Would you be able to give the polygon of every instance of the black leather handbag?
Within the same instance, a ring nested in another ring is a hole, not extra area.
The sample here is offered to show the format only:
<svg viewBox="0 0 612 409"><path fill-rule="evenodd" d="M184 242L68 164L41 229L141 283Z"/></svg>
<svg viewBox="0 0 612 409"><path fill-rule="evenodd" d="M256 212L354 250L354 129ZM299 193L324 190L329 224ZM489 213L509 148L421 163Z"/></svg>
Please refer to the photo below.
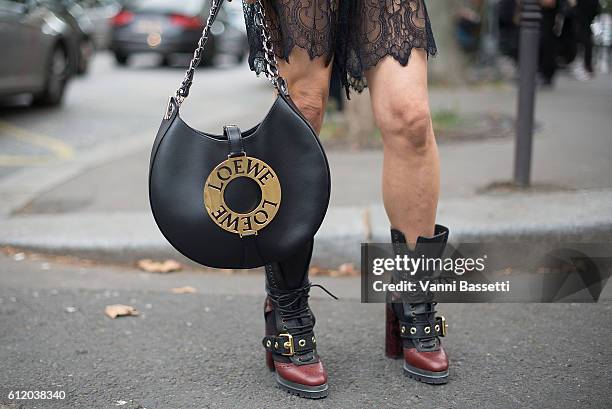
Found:
<svg viewBox="0 0 612 409"><path fill-rule="evenodd" d="M330 194L330 174L326 156L316 134L290 99L285 81L278 73L275 56L265 22L265 11L260 1L256 5L256 23L260 29L265 51L265 74L279 92L270 110L261 123L246 131L240 131L236 125L225 125L221 136L194 130L180 118L179 109L189 92L195 70L201 59L211 26L217 16L223 0L213 0L206 26L185 77L175 96L171 97L152 149L149 178L149 195L151 208L156 222L166 239L182 254L203 265L219 268L254 268L270 262L283 260L297 251L312 239L322 222L328 206Z"/></svg>

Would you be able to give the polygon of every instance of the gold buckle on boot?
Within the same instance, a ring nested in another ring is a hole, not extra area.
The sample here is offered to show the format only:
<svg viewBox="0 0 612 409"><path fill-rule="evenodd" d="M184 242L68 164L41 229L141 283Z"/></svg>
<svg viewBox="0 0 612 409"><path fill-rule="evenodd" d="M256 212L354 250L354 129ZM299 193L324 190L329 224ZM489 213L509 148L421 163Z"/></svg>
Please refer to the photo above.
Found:
<svg viewBox="0 0 612 409"><path fill-rule="evenodd" d="M283 333L278 335L280 336L278 337L286 337L287 339L288 340L283 343L284 348L289 350L289 352L287 353L283 353L280 355L287 356L293 356L295 353L293 340L293 336L291 334L287 333Z"/></svg>
<svg viewBox="0 0 612 409"><path fill-rule="evenodd" d="M441 324L441 336L445 337L447 333L447 327L446 320L444 316L440 316Z"/></svg>

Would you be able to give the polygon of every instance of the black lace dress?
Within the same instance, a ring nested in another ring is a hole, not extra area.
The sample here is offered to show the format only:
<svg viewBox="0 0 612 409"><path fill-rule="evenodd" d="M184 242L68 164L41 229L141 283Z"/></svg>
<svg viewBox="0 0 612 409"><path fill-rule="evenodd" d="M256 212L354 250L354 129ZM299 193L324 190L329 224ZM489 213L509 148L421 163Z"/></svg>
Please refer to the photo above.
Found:
<svg viewBox="0 0 612 409"><path fill-rule="evenodd" d="M317 57L325 57L328 63L333 59L334 63L333 69L334 75L338 75L348 94L350 88L360 93L367 85L363 74L366 70L376 65L383 57L390 55L403 65L407 64L413 48L424 49L428 55L435 55L437 51L424 0L263 0L267 16L267 22L274 45L277 56L288 61L292 49L297 46L307 50L311 59ZM243 3L250 47L249 65L256 72L261 72L263 53L260 34L254 23L254 5Z"/></svg>

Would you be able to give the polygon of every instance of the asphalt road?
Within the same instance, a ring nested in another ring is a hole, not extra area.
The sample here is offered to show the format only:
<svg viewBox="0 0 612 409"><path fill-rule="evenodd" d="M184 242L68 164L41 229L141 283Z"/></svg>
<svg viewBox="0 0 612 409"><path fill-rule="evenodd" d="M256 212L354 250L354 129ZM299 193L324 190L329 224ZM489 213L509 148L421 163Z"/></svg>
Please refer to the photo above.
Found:
<svg viewBox="0 0 612 409"><path fill-rule="evenodd" d="M383 357L383 306L359 304L359 284L357 279L317 279L342 298L338 302L313 289L312 306L318 318L316 330L320 341L320 351L330 374L330 396L322 401L305 401L277 389L272 375L265 367L261 345L263 280L259 274L232 275L219 273L188 272L160 275L127 270L116 267L65 265L52 261L18 261L0 256L0 408L276 408L299 407L344 408L607 408L612 407L611 376L612 304L609 299L596 304L532 304L444 305L439 308L449 321L450 334L444 341L452 361L450 383L437 387L417 383L403 376L400 363ZM7 401L8 390L65 390L65 401ZM118 303L133 305L141 315L111 320L103 314L106 305ZM195 294L171 294L169 288L190 285L199 291Z"/></svg>
<svg viewBox="0 0 612 409"><path fill-rule="evenodd" d="M183 78L185 67L160 67L154 56L136 56L128 67L117 67L110 54L103 52L95 56L87 76L74 78L69 84L63 105L55 108L41 108L28 106L26 97L0 101L0 178L26 167L62 165L78 155L102 144L111 144L133 138L146 137L153 140L169 95L173 94ZM248 105L255 118L266 110L267 101L271 99L272 93L265 80L256 78L245 65L228 65L197 69L191 96L180 113L195 126L218 121L219 128L232 112L217 102L221 99L234 105L236 110ZM232 89L241 98L228 98L228 89Z"/></svg>

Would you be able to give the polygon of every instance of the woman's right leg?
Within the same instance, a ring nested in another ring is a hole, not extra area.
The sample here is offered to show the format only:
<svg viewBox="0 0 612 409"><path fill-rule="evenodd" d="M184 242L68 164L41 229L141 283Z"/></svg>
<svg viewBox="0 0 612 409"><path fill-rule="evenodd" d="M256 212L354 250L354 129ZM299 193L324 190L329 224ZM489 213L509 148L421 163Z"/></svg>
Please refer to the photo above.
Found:
<svg viewBox="0 0 612 409"><path fill-rule="evenodd" d="M264 307L264 315L266 323L266 335L264 339L268 367L275 372L277 381L280 387L293 394L308 398L321 398L327 396L327 373L317 353L314 329L315 318L308 304L308 296L310 288L308 273L313 244L311 240L304 248L288 259L266 265L266 291L268 295ZM305 50L295 47L290 56L289 63L279 59L279 71L287 82L291 98L318 134L321 128L326 105L332 64L326 65L323 58L311 59Z"/></svg>
<svg viewBox="0 0 612 409"><path fill-rule="evenodd" d="M311 59L306 51L296 46L291 53L288 62L278 58L278 63L280 74L287 81L291 98L314 129L317 134L320 132L324 117L325 109L327 103L331 74L332 62L326 66L324 57L320 57Z"/></svg>

